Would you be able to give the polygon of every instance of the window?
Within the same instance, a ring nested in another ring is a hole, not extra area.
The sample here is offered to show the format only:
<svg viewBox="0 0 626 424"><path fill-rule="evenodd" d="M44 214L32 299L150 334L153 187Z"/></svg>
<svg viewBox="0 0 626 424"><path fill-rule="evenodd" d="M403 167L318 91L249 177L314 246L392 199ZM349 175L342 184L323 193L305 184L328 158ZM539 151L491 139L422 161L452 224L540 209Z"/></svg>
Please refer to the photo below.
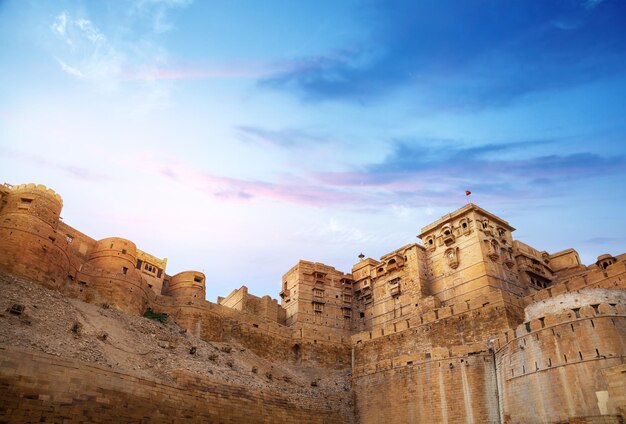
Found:
<svg viewBox="0 0 626 424"><path fill-rule="evenodd" d="M122 249L122 254L127 254L127 250L126 249Z"/></svg>
<svg viewBox="0 0 626 424"><path fill-rule="evenodd" d="M203 281L202 277L198 276L195 276L194 278L194 282L198 283L202 283Z"/></svg>
<svg viewBox="0 0 626 424"><path fill-rule="evenodd" d="M314 308L314 311L319 313L323 312L323 306L325 306L321 303L315 303L313 304Z"/></svg>
<svg viewBox="0 0 626 424"><path fill-rule="evenodd" d="M318 288L314 288L313 291L314 296L317 297L323 297L324 295L324 290Z"/></svg>
<svg viewBox="0 0 626 424"><path fill-rule="evenodd" d="M125 276L128 272L128 268L127 267L123 267L122 270L122 271Z"/></svg>
<svg viewBox="0 0 626 424"><path fill-rule="evenodd" d="M352 297L353 296L349 295L344 294L343 297L343 301L347 303L351 303L352 301Z"/></svg>
<svg viewBox="0 0 626 424"><path fill-rule="evenodd" d="M73 241L73 236L68 234L67 236L66 234L66 238L67 242L71 244Z"/></svg>

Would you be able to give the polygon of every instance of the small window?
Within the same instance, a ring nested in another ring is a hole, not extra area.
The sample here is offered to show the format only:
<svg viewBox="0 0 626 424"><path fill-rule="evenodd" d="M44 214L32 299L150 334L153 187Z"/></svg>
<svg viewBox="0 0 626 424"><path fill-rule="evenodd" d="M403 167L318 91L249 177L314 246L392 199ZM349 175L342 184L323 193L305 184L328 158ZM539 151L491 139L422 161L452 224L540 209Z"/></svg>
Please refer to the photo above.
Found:
<svg viewBox="0 0 626 424"><path fill-rule="evenodd" d="M127 254L127 250L126 249L122 249L122 254Z"/></svg>
<svg viewBox="0 0 626 424"><path fill-rule="evenodd" d="M122 270L122 271L125 276L128 272L128 268L127 267L123 267Z"/></svg>
<svg viewBox="0 0 626 424"><path fill-rule="evenodd" d="M73 237L73 236L68 234L67 236L66 234L66 238L67 242L71 244L72 243L74 238Z"/></svg>
<svg viewBox="0 0 626 424"><path fill-rule="evenodd" d="M323 297L324 295L324 290L319 289L315 288L313 291L314 296L319 297Z"/></svg>
<svg viewBox="0 0 626 424"><path fill-rule="evenodd" d="M429 245L433 245L433 239L429 239L428 242Z"/></svg>
<svg viewBox="0 0 626 424"><path fill-rule="evenodd" d="M202 283L203 279L201 278L203 277L197 276L194 277L194 282L198 283Z"/></svg>
<svg viewBox="0 0 626 424"><path fill-rule="evenodd" d="M467 229L467 223L465 222L462 223L462 228L465 229Z"/></svg>
<svg viewBox="0 0 626 424"><path fill-rule="evenodd" d="M21 198L21 203L24 205L30 205L32 203L33 199L31 198Z"/></svg>

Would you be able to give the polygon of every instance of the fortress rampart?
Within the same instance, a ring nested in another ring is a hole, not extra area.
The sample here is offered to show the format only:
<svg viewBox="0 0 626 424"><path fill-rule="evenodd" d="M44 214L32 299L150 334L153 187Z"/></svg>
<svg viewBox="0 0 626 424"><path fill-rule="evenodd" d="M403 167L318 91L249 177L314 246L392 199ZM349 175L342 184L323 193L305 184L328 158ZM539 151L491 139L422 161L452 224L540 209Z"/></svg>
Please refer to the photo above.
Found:
<svg viewBox="0 0 626 424"><path fill-rule="evenodd" d="M615 422L625 418L623 371L626 353L626 255L600 254L596 263L585 266L572 248L551 254L513 239L514 228L504 220L470 203L421 229L422 243L407 244L377 259L361 257L348 274L324 264L301 260L281 278L280 302L268 296L253 296L244 285L214 303L205 300L205 288L212 276L191 270L168 276L167 261L138 248L132 241L116 237L95 240L60 220L62 200L53 190L32 184L16 186L0 185L0 270L20 276L90 303L111 306L137 316L149 309L167 314L180 326L203 340L238 343L264 358L306 367L313 366L352 371L352 389L341 402L354 399L354 416L332 415L333 399L327 409L306 403L292 404L240 388L214 387L215 394L237 405L249 405L241 393L254 399L252 413L291 423L296 418L310 422L356 422L367 423L446 422L450 423ZM212 385L181 374L175 387L155 386L150 382L132 381L138 392L161 399L163 392L184 400L200 385ZM241 416L202 411L200 405L189 399L199 416L226 422L244 422ZM65 365L33 354L28 360L52 370ZM12 395L29 391L23 383L6 376ZM41 401L53 408L64 408L53 390ZM117 397L132 397L135 406L144 401L124 391L111 388ZM165 402L163 410L176 416L175 405ZM83 375L83 366L77 363L70 374ZM292 408L303 408L301 414L285 415ZM123 376L109 376L116 381L126 380ZM92 387L96 401L100 390ZM109 371L96 369L98 376ZM20 368L26 376L31 370Z"/></svg>

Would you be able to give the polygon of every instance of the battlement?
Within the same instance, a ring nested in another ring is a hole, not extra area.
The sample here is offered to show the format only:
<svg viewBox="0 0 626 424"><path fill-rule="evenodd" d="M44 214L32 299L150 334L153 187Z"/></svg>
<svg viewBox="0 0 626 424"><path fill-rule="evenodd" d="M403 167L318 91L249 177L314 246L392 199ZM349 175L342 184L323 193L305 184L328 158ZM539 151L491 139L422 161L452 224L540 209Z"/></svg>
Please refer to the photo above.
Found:
<svg viewBox="0 0 626 424"><path fill-rule="evenodd" d="M4 185L9 188L13 194L18 194L22 192L27 192L31 193L36 192L40 193L45 196L53 198L60 203L61 207L63 205L63 201L61 196L52 189L45 186L45 185L30 183L26 184L10 185L5 183Z"/></svg>

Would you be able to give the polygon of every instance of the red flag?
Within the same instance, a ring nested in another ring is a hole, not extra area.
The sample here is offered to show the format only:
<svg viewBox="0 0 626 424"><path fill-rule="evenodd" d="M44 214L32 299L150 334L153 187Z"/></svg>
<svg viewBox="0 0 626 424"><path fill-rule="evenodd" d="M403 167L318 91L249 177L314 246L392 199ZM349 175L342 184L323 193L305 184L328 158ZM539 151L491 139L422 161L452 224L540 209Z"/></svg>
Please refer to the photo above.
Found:
<svg viewBox="0 0 626 424"><path fill-rule="evenodd" d="M469 196L471 193L471 191L467 190L465 192L466 196Z"/></svg>

